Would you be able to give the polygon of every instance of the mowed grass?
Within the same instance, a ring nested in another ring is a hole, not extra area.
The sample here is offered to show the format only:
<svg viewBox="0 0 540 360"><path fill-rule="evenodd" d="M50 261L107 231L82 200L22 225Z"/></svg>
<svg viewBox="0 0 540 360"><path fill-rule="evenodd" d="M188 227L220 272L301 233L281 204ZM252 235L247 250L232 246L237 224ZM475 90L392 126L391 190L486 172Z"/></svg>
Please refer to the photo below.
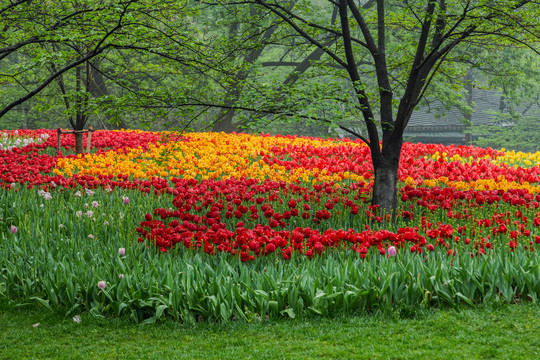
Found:
<svg viewBox="0 0 540 360"><path fill-rule="evenodd" d="M365 315L348 318L319 318L284 320L251 324L236 322L226 324L202 323L190 326L170 321L152 325L137 325L124 318L98 319L86 314L81 315L81 324L61 314L36 308L27 309L17 308L2 300L0 304L0 359L7 359L536 359L540 358L540 306L534 304L508 305L498 307L452 310L432 310L416 313L413 317Z"/></svg>

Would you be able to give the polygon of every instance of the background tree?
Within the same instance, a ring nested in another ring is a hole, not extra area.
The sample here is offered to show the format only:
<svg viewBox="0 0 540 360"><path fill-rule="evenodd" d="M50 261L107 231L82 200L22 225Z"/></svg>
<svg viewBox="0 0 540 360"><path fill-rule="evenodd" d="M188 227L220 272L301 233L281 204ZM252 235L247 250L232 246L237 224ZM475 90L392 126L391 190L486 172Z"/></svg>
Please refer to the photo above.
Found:
<svg viewBox="0 0 540 360"><path fill-rule="evenodd" d="M149 100L161 97L160 92L163 86L168 86L168 91L173 92L178 88L173 81L165 81L172 67L159 64L163 59L171 58L175 63L173 72L177 74L185 67L193 68L201 55L196 42L197 31L186 31L190 20L196 9L187 8L187 1L119 0L26 1L12 2L4 0L0 2L2 16L0 25L4 30L0 38L0 81L3 85L0 91L0 118L20 106L28 107L28 101L34 100L33 106L40 106L41 110L57 109L62 106L72 128L78 131L82 130L92 114L101 113L121 127L125 124L123 118L114 114L119 109L135 111L141 108L158 108ZM77 153L82 151L82 132L75 133ZM138 60L136 66L130 63L134 57ZM38 98L44 95L48 98Z"/></svg>
<svg viewBox="0 0 540 360"><path fill-rule="evenodd" d="M454 65L452 77L445 73L434 83L420 104L423 111L429 110L436 117L444 117L450 112L452 117L459 113L465 128L465 143L489 147L505 147L510 149L531 150L536 148L539 130L529 125L525 134L516 125L522 120L538 118L537 112L540 107L540 86L536 80L540 74L538 57L535 52L518 47L513 44L491 44L475 43L461 49L460 58L454 57Z"/></svg>
<svg viewBox="0 0 540 360"><path fill-rule="evenodd" d="M359 109L368 136L357 135L369 146L375 174L372 202L386 213L393 212L397 203L397 177L404 132L414 110L425 94L437 74L452 72L455 60L462 57L465 47L478 42L500 44L512 42L531 47L538 38L538 4L533 1L465 1L428 0L422 1L377 1L374 7L362 8L354 0L298 1L291 8L289 1L253 0L249 1L220 1L221 6L257 5L260 13L268 12L279 18L294 32L294 36L288 36L289 43L278 43L284 49L299 45L319 49L324 53L319 70L324 69L328 74L346 81L348 86L334 84L333 93L336 100ZM317 120L317 114L310 111L297 92L298 87L286 89L288 94L276 96L276 88L258 86L239 106L260 112L287 114L283 109L288 106L297 117ZM331 89L327 84L305 81L314 89ZM337 40L328 47L321 37L329 33ZM329 19L336 7L339 21L333 26ZM328 121L339 127L339 117ZM253 96L257 90L261 95Z"/></svg>

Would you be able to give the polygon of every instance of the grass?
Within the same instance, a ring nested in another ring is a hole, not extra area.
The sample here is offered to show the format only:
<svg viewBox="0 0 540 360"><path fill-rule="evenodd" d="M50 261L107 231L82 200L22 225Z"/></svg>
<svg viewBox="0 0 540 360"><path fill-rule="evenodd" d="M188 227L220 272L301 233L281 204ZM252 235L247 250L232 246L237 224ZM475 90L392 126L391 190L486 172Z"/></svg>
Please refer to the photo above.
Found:
<svg viewBox="0 0 540 360"><path fill-rule="evenodd" d="M0 359L7 359L382 359L536 359L540 357L540 307L536 304L506 305L497 307L454 310L433 310L416 314L412 318L384 315L359 316L347 318L308 318L247 324L242 322L223 324L205 322L190 326L170 321L152 325L137 325L125 318L99 319L84 313L79 324L57 312L44 311L39 308L18 308L3 301L0 305Z"/></svg>

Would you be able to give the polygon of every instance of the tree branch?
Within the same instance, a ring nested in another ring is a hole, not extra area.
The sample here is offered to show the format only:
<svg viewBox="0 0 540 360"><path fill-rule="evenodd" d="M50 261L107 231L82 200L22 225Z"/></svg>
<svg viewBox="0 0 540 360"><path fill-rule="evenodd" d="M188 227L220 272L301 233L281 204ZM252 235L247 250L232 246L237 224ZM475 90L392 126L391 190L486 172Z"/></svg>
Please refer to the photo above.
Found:
<svg viewBox="0 0 540 360"><path fill-rule="evenodd" d="M124 5L124 11L120 15L116 26L104 35L97 44L92 51L85 56L67 65L49 76L42 84L26 95L10 103L0 111L0 118L2 117L10 110L14 107L25 102L40 92L59 76L71 69L91 59L105 51L110 46L109 44L102 46L105 41L115 32L122 27L122 23L126 10L134 1L130 1Z"/></svg>
<svg viewBox="0 0 540 360"><path fill-rule="evenodd" d="M375 164L380 161L380 151L378 134L370 104L363 87L364 86L359 75L354 56L350 35L350 28L348 20L348 9L347 0L339 0L339 11L343 37L343 41L347 62L347 67L346 67L354 89L357 95L359 102L362 107L362 111L368 132L373 163Z"/></svg>
<svg viewBox="0 0 540 360"><path fill-rule="evenodd" d="M0 118L6 114L10 110L14 107L23 103L39 93L40 92L59 76L69 70L102 53L102 52L111 45L106 45L101 48L95 49L90 53L86 56L75 61L59 70L55 73L50 75L42 84L32 91L26 95L16 100L9 104L0 111Z"/></svg>
<svg viewBox="0 0 540 360"><path fill-rule="evenodd" d="M24 3L26 3L31 1L33 0L21 0L14 3L11 3L6 7L2 9L0 9L0 15L6 11L7 11L15 7Z"/></svg>
<svg viewBox="0 0 540 360"><path fill-rule="evenodd" d="M348 5L351 10L353 16L360 27L362 33L366 42L365 46L370 52L374 56L378 50L367 24L353 0L348 0Z"/></svg>
<svg viewBox="0 0 540 360"><path fill-rule="evenodd" d="M265 1L261 0L255 0L257 3L266 8L275 14L280 17L287 23L301 36L307 40L314 45L318 47L324 51L328 55L345 68L347 66L345 62L338 56L318 41L312 37L300 28L294 22L281 12L275 9L268 5Z"/></svg>
<svg viewBox="0 0 540 360"><path fill-rule="evenodd" d="M203 102L196 100L195 102L178 104L175 106L204 106L210 108L223 108L233 110L240 110L247 111L264 115L279 115L293 117L297 117L309 120L321 121L327 123L332 123L332 121L321 118L305 115L295 113L291 113L283 112L277 110L271 109L267 109L261 110L242 106L219 104L215 104ZM361 135L354 131L344 126L337 124L339 128L355 136L370 146L370 141Z"/></svg>

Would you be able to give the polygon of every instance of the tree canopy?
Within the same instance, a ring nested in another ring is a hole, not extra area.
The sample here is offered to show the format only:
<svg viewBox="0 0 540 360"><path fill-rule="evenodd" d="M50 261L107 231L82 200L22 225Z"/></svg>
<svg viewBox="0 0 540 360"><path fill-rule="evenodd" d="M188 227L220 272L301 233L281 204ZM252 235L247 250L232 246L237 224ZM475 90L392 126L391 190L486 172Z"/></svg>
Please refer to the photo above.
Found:
<svg viewBox="0 0 540 360"><path fill-rule="evenodd" d="M0 45L1 117L40 95L50 94L55 100L39 99L39 107L62 106L73 129L82 129L91 114L99 114L120 125L134 113L144 113L137 120L161 118L180 127L212 128L217 131L251 130L256 131L284 121L338 128L363 140L370 148L375 175L373 203L390 213L396 204L397 175L404 132L416 107L431 96L444 96L450 104L459 104L467 114L467 87L472 85L471 74L483 73L482 81L505 91L508 99L515 99L520 86L510 86L499 70L508 64L502 59L513 51L526 51L537 56L540 7L537 1L517 0L309 0L164 0L117 0L13 1L1 0L0 5L1 25ZM490 68L497 68L497 74L489 74Z"/></svg>
<svg viewBox="0 0 540 360"><path fill-rule="evenodd" d="M460 69L455 63L474 62L474 57L466 50L479 46L495 48L511 44L535 50L533 45L538 41L538 3L531 1L410 1L400 2L383 0L363 2L350 0L304 1L293 2L255 0L251 1L219 1L206 3L228 7L257 6L260 14L268 14L277 18L285 29L281 38L274 38L274 46L282 48L285 55L293 46L308 49L320 49L325 55L321 58L323 75L341 79L343 83L312 81L307 91L316 89L318 94L332 94L335 101L351 104L357 109L365 126L367 135L355 133L370 147L375 174L373 202L387 212L395 208L397 173L404 131L414 110L439 75L456 79ZM251 93L247 101L252 100L245 108L254 108L259 104L259 112L276 112L275 101L285 99L298 107L294 113L309 119L316 119L318 114L312 114L310 105L318 101L317 96L303 96L288 87L286 97L267 87L254 89L264 95L258 97ZM326 120L339 126L340 118L335 116ZM337 21L332 20L336 10Z"/></svg>
<svg viewBox="0 0 540 360"><path fill-rule="evenodd" d="M32 106L42 110L49 110L61 107L60 114L65 113L73 129L82 129L89 114L99 114L119 125L126 125L123 116L130 112L151 112L160 117L168 116L159 100L164 92L188 93L199 81L195 78L212 66L200 45L201 34L192 26L197 9L188 7L187 1L123 0L20 1L16 2L3 0L0 4L0 26L3 30L0 36L0 76L1 88L0 117L16 110L24 109L25 103L32 101ZM207 60L203 65L201 57Z"/></svg>

